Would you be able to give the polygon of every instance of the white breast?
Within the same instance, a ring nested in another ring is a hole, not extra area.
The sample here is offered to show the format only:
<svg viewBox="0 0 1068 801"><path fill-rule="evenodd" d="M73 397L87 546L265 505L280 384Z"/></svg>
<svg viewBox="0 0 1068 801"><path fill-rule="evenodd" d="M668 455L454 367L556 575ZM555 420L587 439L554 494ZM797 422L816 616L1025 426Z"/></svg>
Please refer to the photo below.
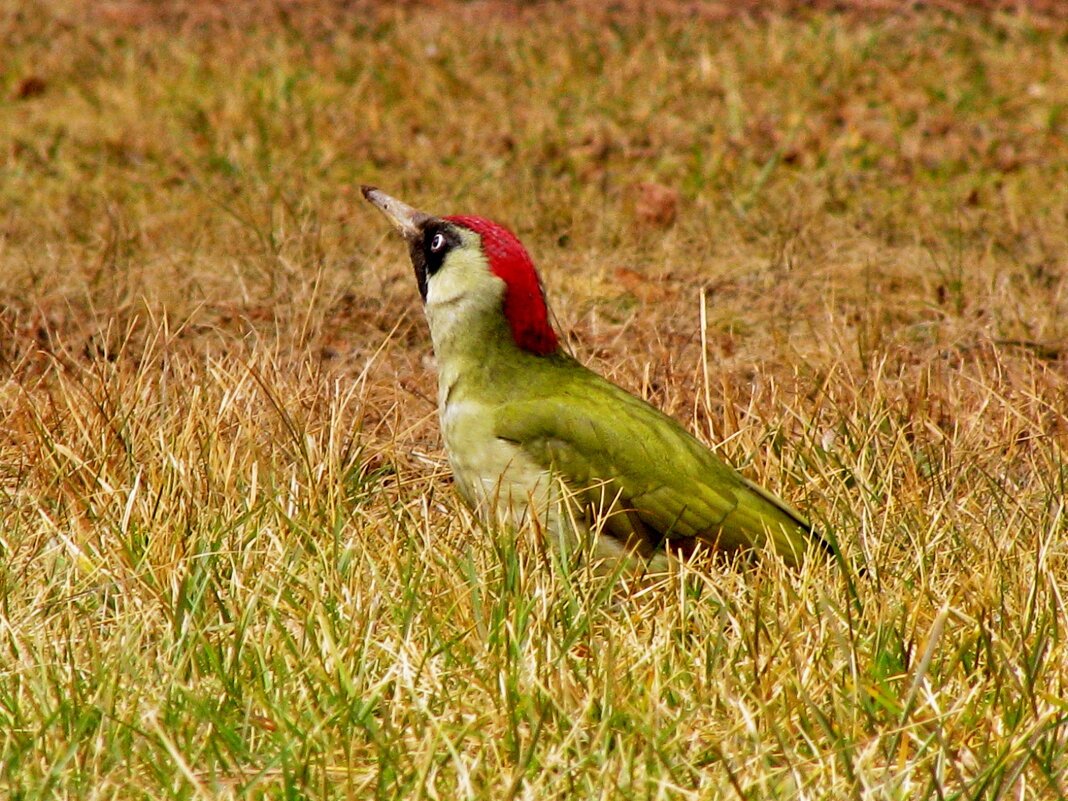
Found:
<svg viewBox="0 0 1068 801"><path fill-rule="evenodd" d="M545 510L550 499L550 475L513 443L498 439L492 432L492 411L482 403L467 400L450 402L441 408L441 427L448 456L458 488L465 500L488 522L522 524L527 518L532 506L539 515Z"/></svg>
<svg viewBox="0 0 1068 801"><path fill-rule="evenodd" d="M441 427L457 488L464 499L486 523L492 526L520 526L537 519L549 536L553 547L562 547L574 554L587 551L599 570L611 571L618 560L626 558L626 550L621 542L608 535L600 535L593 538L582 511L567 502L568 491L516 444L494 437L492 429L492 410L480 402L454 400L441 406Z"/></svg>

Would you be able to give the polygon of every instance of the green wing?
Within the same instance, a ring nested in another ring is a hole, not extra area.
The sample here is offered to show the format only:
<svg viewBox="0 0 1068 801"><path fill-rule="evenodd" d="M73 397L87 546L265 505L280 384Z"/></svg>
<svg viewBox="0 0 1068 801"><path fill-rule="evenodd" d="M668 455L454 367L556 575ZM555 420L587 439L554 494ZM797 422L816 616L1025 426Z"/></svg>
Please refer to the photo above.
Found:
<svg viewBox="0 0 1068 801"><path fill-rule="evenodd" d="M582 373L557 383L552 397L503 403L495 414L494 424L497 437L516 443L545 468L554 471L583 501L587 511L614 502L613 512L604 519L605 529L647 555L666 542L686 552L701 541L727 551L764 547L769 539L786 563L798 565L811 543L831 554L831 548L798 513L781 500L738 474L673 420L646 403L582 367Z"/></svg>

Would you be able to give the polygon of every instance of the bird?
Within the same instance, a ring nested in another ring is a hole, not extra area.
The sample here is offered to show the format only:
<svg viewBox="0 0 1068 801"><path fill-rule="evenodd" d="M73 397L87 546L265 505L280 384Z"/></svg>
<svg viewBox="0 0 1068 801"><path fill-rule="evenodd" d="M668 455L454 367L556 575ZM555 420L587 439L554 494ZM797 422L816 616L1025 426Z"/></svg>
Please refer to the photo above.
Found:
<svg viewBox="0 0 1068 801"><path fill-rule="evenodd" d="M672 559L689 559L696 551L724 555L772 553L793 568L813 554L832 558L837 551L799 512L775 495L741 475L672 418L578 362L565 351L550 319L543 286L530 254L510 229L485 217L469 215L435 216L414 208L373 186L363 185L361 194L382 212L406 243L428 325L438 373L438 410L443 441L458 493L481 521L492 526L535 524L568 553L588 559L598 571L664 569Z"/></svg>

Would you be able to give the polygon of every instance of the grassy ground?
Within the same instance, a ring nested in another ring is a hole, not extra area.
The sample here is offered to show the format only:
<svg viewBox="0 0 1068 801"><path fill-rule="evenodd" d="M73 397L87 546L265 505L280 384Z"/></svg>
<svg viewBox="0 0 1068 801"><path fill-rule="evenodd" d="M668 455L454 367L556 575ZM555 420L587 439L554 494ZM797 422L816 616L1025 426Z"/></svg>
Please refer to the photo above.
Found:
<svg viewBox="0 0 1068 801"><path fill-rule="evenodd" d="M55 1L0 10L0 676L0 786L10 799L290 798L1063 799L1068 747L1068 512L1068 21L1051 13L990 11L733 13L729 4L661 8L443 3L392 10L372 5L75 4ZM869 569L866 578L827 568L688 569L631 595L545 564L533 535L482 532L453 496L437 433L429 342L405 254L357 191L365 181L438 213L483 213L513 225L541 265L557 320L577 357L677 416L744 470L808 511Z"/></svg>

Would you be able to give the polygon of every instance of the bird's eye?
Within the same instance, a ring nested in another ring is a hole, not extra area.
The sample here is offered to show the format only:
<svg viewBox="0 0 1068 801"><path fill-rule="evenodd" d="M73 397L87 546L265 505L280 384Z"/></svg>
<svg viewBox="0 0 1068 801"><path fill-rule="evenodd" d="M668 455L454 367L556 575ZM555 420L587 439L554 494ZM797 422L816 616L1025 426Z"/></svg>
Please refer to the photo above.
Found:
<svg viewBox="0 0 1068 801"><path fill-rule="evenodd" d="M446 244L446 239L442 233L438 231L431 240L430 247L431 252L437 253L443 250Z"/></svg>

